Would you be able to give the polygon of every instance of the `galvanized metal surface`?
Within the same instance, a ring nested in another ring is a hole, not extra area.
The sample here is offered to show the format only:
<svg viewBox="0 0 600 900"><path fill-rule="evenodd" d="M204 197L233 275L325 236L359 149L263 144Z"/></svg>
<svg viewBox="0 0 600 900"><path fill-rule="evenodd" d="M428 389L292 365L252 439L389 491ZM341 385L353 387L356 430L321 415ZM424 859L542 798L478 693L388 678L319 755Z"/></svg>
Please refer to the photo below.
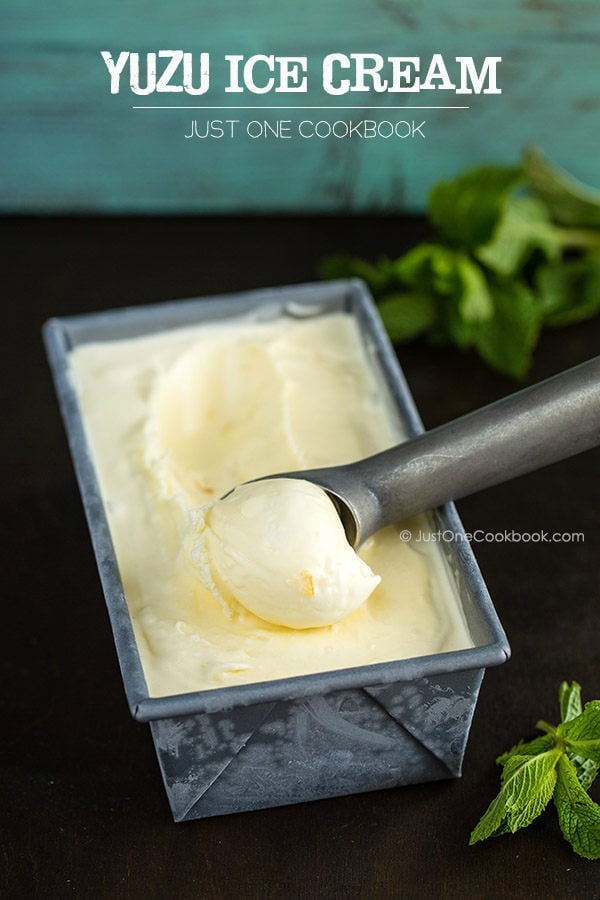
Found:
<svg viewBox="0 0 600 900"><path fill-rule="evenodd" d="M158 758L174 819L178 821L289 804L459 776L468 733L483 674L481 669L384 686L342 691L211 714L153 721L151 727Z"/></svg>

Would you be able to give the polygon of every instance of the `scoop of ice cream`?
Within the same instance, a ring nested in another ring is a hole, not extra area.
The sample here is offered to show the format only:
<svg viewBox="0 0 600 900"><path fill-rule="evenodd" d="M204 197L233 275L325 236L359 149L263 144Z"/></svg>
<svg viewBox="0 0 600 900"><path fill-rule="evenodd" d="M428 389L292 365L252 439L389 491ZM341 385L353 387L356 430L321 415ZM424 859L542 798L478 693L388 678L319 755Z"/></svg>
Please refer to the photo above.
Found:
<svg viewBox="0 0 600 900"><path fill-rule="evenodd" d="M217 587L229 593L246 608L268 622L299 629L330 625L340 620L359 607L373 591L380 580L350 546L335 508L325 491L310 482L297 479L278 478L243 484L209 508L205 516L206 530L206 549L211 570Z"/></svg>

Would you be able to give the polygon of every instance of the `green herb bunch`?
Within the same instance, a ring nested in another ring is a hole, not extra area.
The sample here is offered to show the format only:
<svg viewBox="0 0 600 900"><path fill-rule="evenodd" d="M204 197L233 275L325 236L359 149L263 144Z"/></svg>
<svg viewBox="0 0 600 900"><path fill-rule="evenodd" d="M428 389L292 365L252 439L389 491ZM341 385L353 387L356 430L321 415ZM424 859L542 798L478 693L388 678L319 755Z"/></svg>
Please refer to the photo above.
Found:
<svg viewBox="0 0 600 900"><path fill-rule="evenodd" d="M562 723L554 727L543 721L538 722L536 727L546 733L527 743L521 742L497 759L497 763L502 766L501 789L471 834L471 844L489 837L515 831L528 825L543 812L552 798L558 815L559 824L565 838L580 856L590 859L600 859L600 806L593 801L587 793L600 768L600 700L590 701L582 710L580 684L563 682L558 690Z"/></svg>
<svg viewBox="0 0 600 900"><path fill-rule="evenodd" d="M590 190L550 164L538 151L528 149L519 167L486 165L468 171L453 180L437 183L430 196L428 214L437 239L418 245L395 260L384 258L373 264L363 259L337 256L324 260L320 275L329 278L356 276L365 279L379 304L380 312L392 340L398 344L425 334L433 343L450 343L462 350L474 348L490 367L517 379L527 374L542 328L555 328L582 321L600 312L600 192Z"/></svg>

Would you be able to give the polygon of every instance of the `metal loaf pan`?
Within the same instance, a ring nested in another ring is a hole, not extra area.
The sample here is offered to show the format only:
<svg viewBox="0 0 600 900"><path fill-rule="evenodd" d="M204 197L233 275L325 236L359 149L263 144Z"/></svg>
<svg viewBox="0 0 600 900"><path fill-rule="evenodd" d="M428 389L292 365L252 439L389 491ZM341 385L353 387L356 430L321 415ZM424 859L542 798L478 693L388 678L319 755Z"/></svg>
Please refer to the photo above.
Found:
<svg viewBox="0 0 600 900"><path fill-rule="evenodd" d="M242 314L307 316L345 309L357 317L366 348L382 385L411 437L424 430L415 405L371 297L362 281L353 280L286 287L52 319L44 327L44 337L97 561L131 714L137 720L149 723L173 817L177 821L281 805L458 776L485 667L500 664L509 657L509 646L476 563L453 503L433 512L433 529L449 529L460 538L441 544L475 645L470 649L310 675L157 698L149 696L119 575L104 508L69 369L68 350L84 342L131 337L195 323L234 318Z"/></svg>

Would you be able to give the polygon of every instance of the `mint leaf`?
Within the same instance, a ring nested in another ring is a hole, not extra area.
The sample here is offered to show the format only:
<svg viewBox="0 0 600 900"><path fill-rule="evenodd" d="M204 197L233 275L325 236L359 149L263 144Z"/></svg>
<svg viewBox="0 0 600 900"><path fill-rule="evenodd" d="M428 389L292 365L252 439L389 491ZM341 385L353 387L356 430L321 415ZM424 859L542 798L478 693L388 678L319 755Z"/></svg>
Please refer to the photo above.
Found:
<svg viewBox="0 0 600 900"><path fill-rule="evenodd" d="M600 740L600 700L594 700L585 704L582 711L579 715L560 724L557 728L557 733L566 738L575 740L594 739Z"/></svg>
<svg viewBox="0 0 600 900"><path fill-rule="evenodd" d="M573 681L570 686L566 681L562 683L559 690L559 699L561 711L561 716L563 723L573 720L580 716L583 711L581 700L581 687L577 682ZM569 745L568 756L574 767L579 781L583 788L587 790L591 787L600 769L597 763L583 755L573 752L574 748ZM600 731L595 734L600 739ZM592 739L595 735L592 730ZM578 729L582 728L580 722Z"/></svg>
<svg viewBox="0 0 600 900"><path fill-rule="evenodd" d="M580 715L582 711L581 694L581 687L577 682L573 681L570 685L566 681L561 683L559 690L559 701L561 718L562 722L566 722Z"/></svg>
<svg viewBox="0 0 600 900"><path fill-rule="evenodd" d="M513 832L530 824L545 809L553 794L556 782L556 765L563 752L557 747L536 755L531 756L511 755L504 766L502 789L471 834L469 844L509 831Z"/></svg>
<svg viewBox="0 0 600 900"><path fill-rule="evenodd" d="M442 331L460 347L469 347L473 344L474 334L470 324L490 319L493 314L493 302L485 276L480 266L466 254L437 244L423 244L411 251L394 264L394 272L397 278L421 294L439 298L435 316L430 315L430 326L441 325Z"/></svg>
<svg viewBox="0 0 600 900"><path fill-rule="evenodd" d="M509 831L507 823L506 795L501 791L489 806L470 835L469 845L485 839L503 834Z"/></svg>
<svg viewBox="0 0 600 900"><path fill-rule="evenodd" d="M600 254L591 254L582 259L569 260L558 264L550 264L540 267L536 275L536 285L545 327L560 327L588 319L600 312Z"/></svg>
<svg viewBox="0 0 600 900"><path fill-rule="evenodd" d="M575 769L577 777L582 787L587 791L592 785L598 773L599 769L599 765L591 760L573 753L568 753L567 755Z"/></svg>
<svg viewBox="0 0 600 900"><path fill-rule="evenodd" d="M561 723L556 730L557 734L562 738L568 751L600 765L600 701L591 701L585 705L582 714L566 722Z"/></svg>
<svg viewBox="0 0 600 900"><path fill-rule="evenodd" d="M448 338L460 349L465 350L473 346L475 337L476 323L470 322L465 319L461 312L460 299L458 292L453 295L443 298L440 307L441 334Z"/></svg>
<svg viewBox="0 0 600 900"><path fill-rule="evenodd" d="M397 344L411 339L431 329L435 324L438 318L437 303L432 295L423 293L387 294L379 305L379 311L391 340Z"/></svg>
<svg viewBox="0 0 600 900"><path fill-rule="evenodd" d="M541 326L541 314L534 295L526 285L521 282L499 282L491 285L491 294L494 305L494 314L489 320L478 324L474 337L474 343L481 357L493 367L502 373L517 378L522 378L530 367L533 350L537 343Z"/></svg>
<svg viewBox="0 0 600 900"><path fill-rule="evenodd" d="M505 765L502 777L504 788L511 788L511 808L506 819L511 832L528 825L541 814L552 797L556 780L556 766L561 754L560 748L553 749L533 756L511 756Z"/></svg>
<svg viewBox="0 0 600 900"><path fill-rule="evenodd" d="M506 197L522 176L521 167L487 165L469 170L453 180L441 182L435 186L430 195L429 206L429 215L430 219L450 245L472 249L488 242L491 238Z"/></svg>
<svg viewBox="0 0 600 900"><path fill-rule="evenodd" d="M526 152L523 163L525 178L535 193L546 205L553 219L565 225L579 227L600 227L600 192L589 188L569 175L561 169L553 165L537 150L530 148Z"/></svg>
<svg viewBox="0 0 600 900"><path fill-rule="evenodd" d="M419 288L441 294L450 294L454 292L456 284L456 271L455 252L443 245L432 243L423 243L407 253L392 264L393 273L399 282L411 287Z"/></svg>
<svg viewBox="0 0 600 900"><path fill-rule="evenodd" d="M480 322L489 320L494 314L494 305L488 284L482 269L465 254L457 254L455 260L456 272L459 283L459 296L458 307L461 317L467 322Z"/></svg>
<svg viewBox="0 0 600 900"><path fill-rule="evenodd" d="M465 349L473 345L475 334L473 325L490 319L494 312L493 301L487 281L481 267L464 253L435 245L429 245L422 253L414 255L400 271L410 273L414 286L418 283L428 292L439 296L437 323L441 325L442 331L459 347Z"/></svg>
<svg viewBox="0 0 600 900"><path fill-rule="evenodd" d="M521 741L510 750L501 755L495 762L503 767L512 756L533 756L551 749L555 743L552 735L547 734L538 737L528 742ZM504 772L502 777L504 778Z"/></svg>
<svg viewBox="0 0 600 900"><path fill-rule="evenodd" d="M600 859L600 806L593 802L580 783L572 763L563 755L559 760L557 769L558 776L554 794L554 801L562 833L571 844L575 852L587 859Z"/></svg>
<svg viewBox="0 0 600 900"><path fill-rule="evenodd" d="M538 249L549 259L556 260L560 257L563 240L561 231L552 224L548 211L542 202L531 196L518 196L507 198L491 240L474 252L478 259L501 275L510 276L516 275L530 257L534 249Z"/></svg>

